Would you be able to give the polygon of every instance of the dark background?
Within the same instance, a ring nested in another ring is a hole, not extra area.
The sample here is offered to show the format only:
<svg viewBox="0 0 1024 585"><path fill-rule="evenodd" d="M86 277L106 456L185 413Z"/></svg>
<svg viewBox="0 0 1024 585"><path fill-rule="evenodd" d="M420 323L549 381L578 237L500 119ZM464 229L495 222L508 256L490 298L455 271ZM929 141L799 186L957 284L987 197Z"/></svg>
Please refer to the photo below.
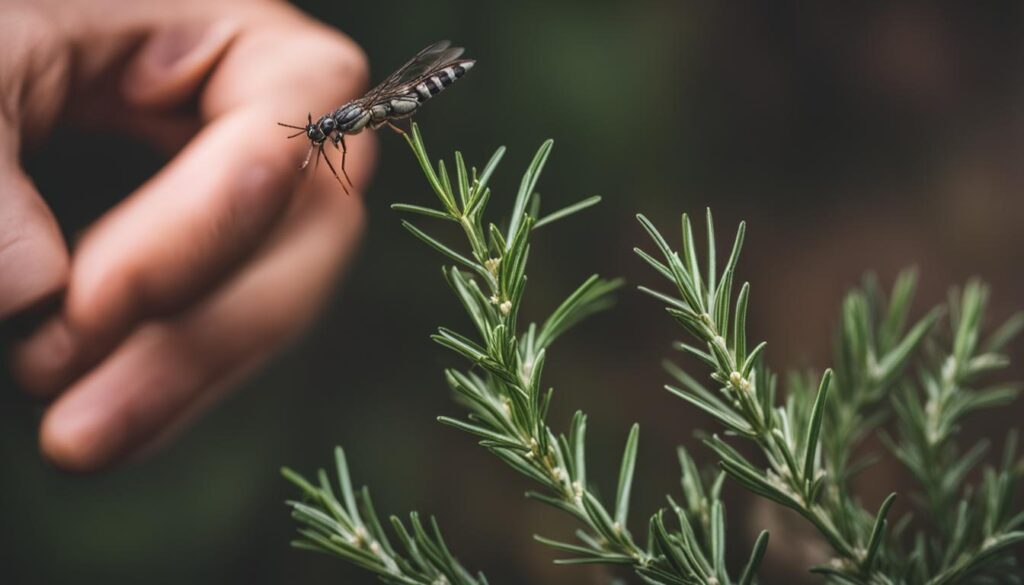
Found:
<svg viewBox="0 0 1024 585"><path fill-rule="evenodd" d="M632 215L641 210L666 230L676 230L679 212L714 207L722 240L742 217L750 221L741 278L752 281L751 335L770 341L769 357L778 367L828 364L830 333L843 292L871 268L888 283L901 267L917 264L923 277L918 312L943 297L946 287L976 273L994 284L993 314L999 318L1024 305L1021 156L1024 151L1023 16L1018 3L968 3L948 9L918 4L837 7L785 2L519 2L489 5L465 0L440 0L402 5L309 0L302 7L352 36L366 49L378 80L422 46L445 36L467 46L478 68L418 116L435 159L459 147L478 166L502 143L511 149L495 179L494 207L508 206L520 175L543 138L554 137L557 144L539 188L549 209L595 193L606 198L596 210L538 233L532 257L527 315L538 319L591 272L625 276L633 285L655 280L630 251L645 240ZM147 461L96 477L69 477L48 467L37 454L35 436L40 409L3 381L0 416L0 583L371 583L373 579L341 562L288 548L293 526L281 501L293 494L277 472L284 463L305 472L330 463L334 444L346 446L356 482L372 485L379 512L416 510L437 514L452 547L470 568L486 570L494 583L603 583L603 570L554 567L554 552L531 541L532 533L567 537L573 528L557 513L520 497L528 485L460 433L436 424L436 414L456 414L439 371L454 360L426 338L436 326L468 324L440 277L439 257L403 232L388 205L395 201L427 203L430 194L402 140L383 132L379 172L366 198L370 224L364 247L331 306L313 331L168 449ZM673 445L685 443L708 461L692 434L712 423L658 388L667 380L658 364L679 332L654 302L627 288L616 310L592 320L564 339L549 356L547 378L558 390L551 423L561 429L577 407L590 413L591 465L608 493L629 423L643 423L633 519L645 518L678 486ZM31 165L37 180L70 222L86 214L79 185L97 185L97 192L126 192L158 162L110 137L59 136ZM761 526L774 528L765 574L786 583L805 578L805 549L775 507L756 505L730 485L731 552L745 551ZM893 465L881 465L862 489L869 506L904 479ZM978 422L989 429L1018 425L1019 405Z"/></svg>

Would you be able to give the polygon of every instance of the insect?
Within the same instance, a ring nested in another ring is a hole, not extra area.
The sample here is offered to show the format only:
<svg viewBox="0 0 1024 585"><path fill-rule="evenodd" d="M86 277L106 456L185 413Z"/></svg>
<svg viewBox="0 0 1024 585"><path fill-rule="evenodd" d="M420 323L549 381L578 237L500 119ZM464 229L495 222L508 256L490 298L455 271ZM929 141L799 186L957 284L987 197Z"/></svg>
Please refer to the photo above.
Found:
<svg viewBox="0 0 1024 585"><path fill-rule="evenodd" d="M365 128L377 129L386 125L401 134L405 134L392 121L410 117L428 100L462 77L476 63L472 59L459 59L465 49L452 46L444 39L425 48L363 97L353 100L322 116L314 122L310 112L305 126L277 123L282 126L300 130L287 138L294 138L304 134L310 141L310 148L300 168L307 168L314 150L317 154L316 167L322 157L345 192L349 192L325 152L325 145L329 143L342 152L341 167L342 174L351 186L352 183L345 168L345 136L359 133Z"/></svg>

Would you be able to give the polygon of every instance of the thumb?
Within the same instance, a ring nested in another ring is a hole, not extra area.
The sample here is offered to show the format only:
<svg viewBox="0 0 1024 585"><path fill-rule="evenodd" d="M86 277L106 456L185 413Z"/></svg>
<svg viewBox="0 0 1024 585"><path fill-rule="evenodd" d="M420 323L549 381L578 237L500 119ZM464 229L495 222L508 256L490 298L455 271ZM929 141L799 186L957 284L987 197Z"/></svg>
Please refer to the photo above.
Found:
<svg viewBox="0 0 1024 585"><path fill-rule="evenodd" d="M0 145L0 320L4 320L53 296L65 287L69 270L69 258L67 249L55 218L31 181L20 168L16 154ZM11 144L2 135L4 129L0 128L0 143Z"/></svg>
<svg viewBox="0 0 1024 585"><path fill-rule="evenodd" d="M69 266L68 252L55 218L20 165L20 153L26 140L37 139L45 134L61 105L68 77L68 53L62 49L59 32L42 11L25 2L4 7L0 21L0 38L4 39L4 50L0 55L0 89L4 96L0 109L0 322L61 292L68 278Z"/></svg>

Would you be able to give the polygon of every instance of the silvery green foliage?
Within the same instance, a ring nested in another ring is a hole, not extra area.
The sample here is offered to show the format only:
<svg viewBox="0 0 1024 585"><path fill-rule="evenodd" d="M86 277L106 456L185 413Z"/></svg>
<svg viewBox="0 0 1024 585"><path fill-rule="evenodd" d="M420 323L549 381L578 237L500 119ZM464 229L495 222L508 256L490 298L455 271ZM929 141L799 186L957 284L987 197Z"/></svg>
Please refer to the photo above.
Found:
<svg viewBox="0 0 1024 585"><path fill-rule="evenodd" d="M741 222L730 255L719 274L715 257L714 229L710 211L706 215L707 256L702 270L690 218L682 215L682 252L676 252L648 219L638 216L659 252L659 259L637 248L637 253L674 286L674 295L640 288L666 304L666 309L697 343L679 343L676 347L699 358L709 369L713 390L670 363L667 367L678 383L667 389L715 418L728 434L752 441L762 453L759 462L743 456L717 434L706 440L728 475L749 490L802 514L831 546L835 555L829 565L812 568L837 583L876 584L1016 583L1023 581L1013 548L1024 539L1024 515L1015 501L1024 464L1015 457L1016 436L1008 438L1001 467L985 469L980 483L967 481L971 469L983 458L986 442L963 451L954 440L961 420L973 411L1009 403L1019 391L1015 385L982 385L984 379L1009 364L1002 348L1024 327L1024 318L1015 315L987 339L981 335L987 291L973 280L944 307L937 307L911 326L907 325L916 277L909 271L899 277L887 301L872 279L845 299L837 338L835 369L825 370L817 383L805 374L792 374L784 402L776 398L777 379L763 360L764 341L748 349L746 319L751 287L745 282L733 296L734 276L746 228ZM880 433L892 452L918 478L921 492L913 500L922 520L915 522L910 511L894 522L888 516L896 494L890 494L875 512L864 508L849 490L848 480L875 460L853 458L860 441L879 430L889 411L897 412L898 441Z"/></svg>
<svg viewBox="0 0 1024 585"><path fill-rule="evenodd" d="M672 294L639 287L662 302L691 338L675 347L696 357L711 371L706 384L670 362L665 365L676 382L666 389L715 418L727 438L714 434L704 440L721 463L718 474L701 473L686 450L679 449L682 493L646 521L644 543L630 531L630 504L640 429L634 424L626 438L614 500L602 500L586 474L586 415L577 411L565 433L550 428L547 414L554 392L541 381L549 347L574 324L609 306L620 283L591 276L543 321L520 323L533 231L599 202L595 196L542 216L535 188L552 146L544 142L522 178L505 230L484 216L492 196L488 184L505 151L500 148L481 171L467 166L458 152L453 166L431 162L415 124L409 141L440 206L395 204L394 209L452 225L466 239L463 246L444 244L446 238L406 221L405 229L448 259L442 274L473 323L470 333L441 327L432 339L468 361L468 368L445 370L445 379L467 415L438 420L477 437L479 444L538 486L527 495L571 516L580 524L575 543L535 538L566 555L558 564L614 564L630 567L645 584L753 584L769 538L763 531L736 577L726 571L726 514L719 495L727 478L761 496L795 511L812 524L833 550L831 562L811 569L833 583L922 585L1024 583L1013 549L1024 540L1024 515L1017 501L1024 462L1016 457L1016 435L1008 436L1000 464L977 471L988 443L962 447L956 437L964 417L976 411L1007 404L1018 394L1017 386L988 382L1009 364L1003 349L1024 327L1024 316L1014 316L987 337L982 334L988 290L975 280L914 322L909 318L916 280L913 271L902 273L887 296L872 277L845 298L837 329L834 366L818 375L797 371L786 376L785 393L764 359L766 342L748 343L746 317L751 288L746 283L733 290L746 227L741 223L720 271L711 214L706 215L706 250L700 255L690 218L682 216L681 251L676 251L647 218L639 216L658 253L636 252L672 285ZM399 547L390 545L365 490L353 492L342 452L337 457L341 501L321 470L317 486L286 470L306 499L289 503L300 526L299 546L333 554L377 574L387 584L486 584L483 574L472 576L450 554L434 521L426 526L412 513L409 528L392 516ZM864 441L878 435L893 456L904 464L920 485L900 511L894 492L876 507L864 507L850 489L851 478L877 461L879 454L860 455ZM736 438L752 443L759 455L751 459L733 447Z"/></svg>
<svg viewBox="0 0 1024 585"><path fill-rule="evenodd" d="M599 202L595 196L542 216L535 189L553 142L544 142L523 177L504 231L484 217L492 196L488 183L505 151L500 148L481 171L466 166L461 154L456 153L453 176L442 160L435 168L427 154L416 124L408 140L438 200L439 208L397 203L393 209L456 225L466 240L464 251L406 220L404 228L453 263L442 270L445 279L471 319L473 332L458 332L442 326L432 339L467 360L469 368L445 370L445 379L460 403L468 410L465 417L440 417L441 422L476 436L483 447L538 486L526 495L574 517L580 524L576 542L567 543L536 536L537 540L567 555L559 564L605 563L630 566L648 584L752 584L767 543L767 533L761 534L738 578L731 578L725 566L725 511L719 497L724 475L705 479L685 451L680 450L683 496L680 502L668 497L668 507L644 522L647 544L640 544L629 528L629 506L638 448L639 426L632 426L624 447L614 501L600 500L587 476L585 441L588 417L577 411L566 433L552 431L546 418L554 391L541 383L548 349L569 328L586 317L611 305L613 292L621 283L590 276L541 322L521 325L520 309L524 296L532 232ZM352 539L344 524L316 523L329 511L330 496L321 488L309 504L293 504L299 521L307 526L302 545L330 552L393 580L403 578L418 583L416 574L383 572L376 557L366 561L363 555L339 550L333 545ZM448 575L465 573L445 564L451 556L446 554L427 567ZM411 542L422 549L435 542L443 548L438 532L430 539L424 536Z"/></svg>
<svg viewBox="0 0 1024 585"><path fill-rule="evenodd" d="M377 575L382 582L394 585L488 585L484 574L472 575L451 555L433 518L426 527L416 512L410 513L408 527L396 515L389 518L400 547L393 546L378 517L366 486L357 492L353 489L345 456L342 448L336 448L335 455L338 487L342 497L339 501L326 472L320 469L316 486L286 467L281 473L299 488L305 499L287 502L298 525L299 538L292 542L296 547L334 555Z"/></svg>

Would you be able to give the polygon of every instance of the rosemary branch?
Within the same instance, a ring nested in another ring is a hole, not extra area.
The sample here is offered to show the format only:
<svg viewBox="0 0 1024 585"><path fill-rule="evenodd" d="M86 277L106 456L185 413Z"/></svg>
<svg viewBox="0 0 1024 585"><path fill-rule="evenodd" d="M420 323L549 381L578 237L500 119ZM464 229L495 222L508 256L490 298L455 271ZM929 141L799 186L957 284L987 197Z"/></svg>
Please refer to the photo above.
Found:
<svg viewBox="0 0 1024 585"><path fill-rule="evenodd" d="M707 258L701 263L690 218L682 215L682 252L674 251L649 219L637 216L661 254L659 259L637 248L635 252L675 287L673 295L639 287L660 301L696 342L675 345L708 365L715 391L671 363L665 365L678 383L666 389L714 417L728 434L750 440L761 452L763 464L751 461L716 434L705 440L721 462L715 477L703 477L687 451L680 449L682 501L667 497L667 507L648 518L644 545L629 530L629 505L636 465L640 427L633 425L626 439L614 501L603 503L587 478L585 413L575 412L567 433L556 433L547 421L554 390L541 382L551 345L576 322L611 305L620 282L591 276L542 322L519 325L533 231L598 203L595 196L543 216L534 189L551 150L551 140L541 146L522 179L505 230L484 217L492 195L488 183L505 151L499 148L479 173L456 152L452 175L442 160L434 167L415 123L408 141L441 207L395 203L394 209L458 225L466 244L453 247L407 220L403 227L454 263L442 273L476 329L471 335L440 327L432 339L470 362L469 370L445 369L445 381L468 412L466 418L440 417L440 422L477 436L480 445L540 487L526 494L578 520L577 543L534 538L568 555L560 564L604 563L629 566L646 584L663 585L753 583L767 544L767 532L758 538L738 579L730 577L725 561L726 533L721 491L725 477L804 516L831 546L836 556L826 565L812 568L829 582L859 585L947 585L955 583L1020 583L1022 574L1013 549L1024 542L1024 512L1017 501L1024 465L1016 452L1016 433L1009 433L1000 466L986 466L976 482L970 476L986 452L986 441L963 450L955 439L967 414L1007 404L1019 394L1018 386L984 382L1009 364L1003 348L1024 329L1024 315L1013 316L987 338L982 333L988 290L976 280L911 325L909 316L917 277L910 270L901 274L887 296L872 278L844 299L835 349L835 366L819 375L790 374L784 400L778 400L778 381L763 359L766 343L747 344L746 317L751 288L747 282L732 292L746 228L741 222L725 265L719 270L712 217L707 211ZM316 486L289 470L283 472L302 492L306 500L289 502L300 529L296 546L333 554L377 574L384 582L411 585L485 585L485 576L470 574L452 557L433 519L427 527L414 512L408 527L396 517L391 519L400 547L391 546L365 490L352 490L343 451L336 452L340 501L323 470ZM877 434L920 483L919 521L908 512L892 523L889 518L896 494L890 494L875 513L863 508L849 488L850 479L876 459L855 457L863 440ZM883 430L890 402L899 424L895 440Z"/></svg>
<svg viewBox="0 0 1024 585"><path fill-rule="evenodd" d="M669 500L676 526L672 529L663 512L648 521L650 538L646 548L638 544L628 528L630 494L635 468L640 428L633 425L624 448L614 506L606 507L587 482L585 447L587 416L577 411L566 434L556 434L546 422L553 389L542 386L541 377L550 345L573 324L613 303L611 294L622 283L591 276L541 323L518 327L518 314L524 294L532 231L598 203L594 196L542 217L534 188L552 147L550 139L541 146L521 181L506 231L483 219L490 196L488 181L505 151L500 148L479 174L466 166L460 153L456 153L454 182L443 161L433 168L416 125L407 139L441 205L441 209L399 203L393 208L459 224L466 238L470 254L460 253L412 224L403 223L412 234L461 266L444 269L445 277L474 323L478 340L442 327L432 338L475 364L471 371L446 370L446 382L470 412L467 419L441 417L439 421L480 437L480 444L517 471L535 481L542 489L526 494L576 518L584 528L577 532L578 543L563 543L538 536L536 540L572 555L559 564L600 563L631 565L649 583L731 583L724 566L724 513L718 498L721 482L705 488L688 455L682 454L686 509ZM751 583L768 538L764 534L755 547L740 583Z"/></svg>
<svg viewBox="0 0 1024 585"><path fill-rule="evenodd" d="M981 455L979 448L958 462L955 449L945 446L960 417L983 406L1007 403L1017 393L1015 388L997 387L981 392L965 392L964 384L975 375L1004 367L1008 359L996 352L1024 327L1024 318L1014 317L985 346L988 353L976 354L985 296L979 284L969 284L960 303L953 303L954 348L935 373L925 369L922 376L927 398L923 405L912 390L896 405L906 436L895 452L921 479L933 514L948 516L947 506L963 492L963 517L934 532L917 532L914 552L902 554L900 542L911 516L904 516L893 531L887 516L897 494L889 494L875 515L862 508L848 491L847 480L871 461L850 462L857 444L880 425L885 413L877 408L895 389L909 387L907 370L944 310L938 306L910 328L905 326L914 287L914 273L902 274L887 304L872 282L846 298L837 348L837 370L826 370L816 386L804 376L790 375L790 388L783 406L776 406L776 378L762 360L764 341L747 350L746 317L750 288L745 282L733 300L733 280L746 228L741 222L730 256L721 274L717 272L713 223L709 209L706 217L708 258L702 270L689 217L682 216L682 253L674 251L653 224L643 216L638 217L663 257L658 259L637 248L638 255L676 286L678 297L639 287L656 298L700 345L676 344L708 365L719 388L715 393L672 364L668 370L682 385L666 389L715 417L730 433L751 440L761 449L767 467L756 465L715 434L707 440L727 474L750 490L798 512L815 527L837 554L829 565L812 569L841 584L905 583L935 585L976 574L1020 574L1009 549L1024 537L1017 529L1024 520L1024 514L1010 515L1013 493L1021 472L1010 441L1002 471L989 470L983 483L982 522L970 522L966 513L971 490L962 490L960 481Z"/></svg>
<svg viewBox="0 0 1024 585"><path fill-rule="evenodd" d="M554 389L544 389L541 377L549 348L564 332L584 318L611 305L620 281L591 276L541 323L519 327L518 317L525 290L527 263L533 231L596 204L600 199L593 196L541 217L535 188L552 146L550 139L541 146L521 181L506 230L483 218L492 194L487 184L505 152L500 147L481 171L467 165L457 151L452 176L442 160L434 169L416 123L406 138L440 204L440 208L404 203L392 205L397 210L457 224L469 250L459 251L406 220L403 227L455 264L443 269L443 275L471 319L476 336L467 336L442 326L433 337L436 342L469 360L470 370L446 369L445 379L459 401L470 410L466 418L439 417L440 422L477 436L482 446L541 487L526 494L579 520L578 542L568 543L535 536L535 540L572 556L555 561L561 564L605 563L631 566L644 582L654 585L750 585L767 547L768 533L759 536L738 579L731 579L725 565L725 511L720 498L724 473L706 482L685 450L679 449L683 492L682 504L668 497L668 507L647 520L647 546L639 545L628 528L630 495L635 471L640 427L632 426L623 452L614 504L610 508L597 497L587 478L585 446L587 416L579 411L573 416L568 433L554 433L546 419ZM429 536L414 514L412 536L393 518L406 552L404 556L390 548L376 522L360 522L357 510L366 518L375 518L368 495L351 495L343 456L338 453L344 506L337 503L322 472L318 488L286 469L285 475L300 487L311 501L290 503L296 520L303 526L297 546L334 554L369 570L388 583L421 583L434 577L436 583L474 583L473 578L451 558L437 529Z"/></svg>
<svg viewBox="0 0 1024 585"><path fill-rule="evenodd" d="M291 469L283 468L282 474L300 489L306 500L288 502L293 517L300 525L298 538L292 542L295 547L334 555L377 575L382 582L392 585L487 585L487 579L482 573L472 576L449 552L436 522L432 517L427 528L415 512L409 514L409 528L397 516L391 516L390 521L401 548L394 548L383 528L366 487L357 492L353 489L344 452L339 446L335 451L336 470L342 499L337 498L326 472L322 468L318 473L318 485L312 484Z"/></svg>

